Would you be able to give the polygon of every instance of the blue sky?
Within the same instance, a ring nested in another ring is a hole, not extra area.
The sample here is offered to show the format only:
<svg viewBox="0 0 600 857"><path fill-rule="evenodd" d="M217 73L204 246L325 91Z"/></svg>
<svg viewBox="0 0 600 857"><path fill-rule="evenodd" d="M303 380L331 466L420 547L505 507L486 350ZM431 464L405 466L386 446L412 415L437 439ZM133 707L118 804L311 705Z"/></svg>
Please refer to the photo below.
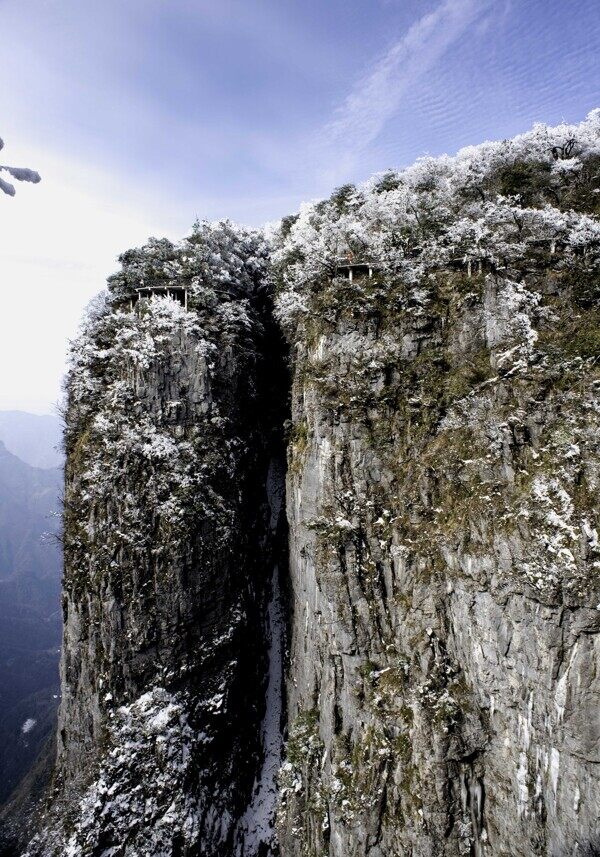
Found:
<svg viewBox="0 0 600 857"><path fill-rule="evenodd" d="M66 339L72 334L82 307L114 267L117 252L154 234L182 235L196 217L214 219L227 216L252 226L294 211L302 200L325 194L341 182L364 179L374 172L409 164L423 153L438 154L487 139L510 136L538 122L578 121L600 101L600 12L594 0L245 0L0 0L4 40L0 63L0 133L6 141L4 160L40 169L43 184L18 188L15 199L0 198L2 313L0 317L0 367L18 357L21 376L1 374L0 406L46 410L57 395ZM27 346L27 327L45 358L43 372ZM29 295L26 319L23 315L23 294Z"/></svg>

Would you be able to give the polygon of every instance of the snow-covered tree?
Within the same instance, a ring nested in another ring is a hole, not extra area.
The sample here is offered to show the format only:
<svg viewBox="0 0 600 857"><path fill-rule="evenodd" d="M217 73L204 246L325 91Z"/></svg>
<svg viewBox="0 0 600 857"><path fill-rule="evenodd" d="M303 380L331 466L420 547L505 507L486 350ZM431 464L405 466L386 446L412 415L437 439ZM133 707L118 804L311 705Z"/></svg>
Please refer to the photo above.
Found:
<svg viewBox="0 0 600 857"><path fill-rule="evenodd" d="M40 182L41 178L38 172L28 168L18 167L13 167L5 165L0 165L0 172L3 171L9 174L14 180L35 183ZM0 189L6 194L10 196L14 196L16 192L14 185L0 176ZM0 151L4 146L4 142L0 137Z"/></svg>
<svg viewBox="0 0 600 857"><path fill-rule="evenodd" d="M516 138L464 148L455 157L423 158L404 171L383 173L358 188L348 184L336 190L329 199L302 206L297 217L283 222L280 232L274 236L273 264L278 286L278 316L284 324L293 324L303 315L321 311L319 296L327 289L332 297L349 284L336 276L341 261L369 262L378 273L379 288L402 282L419 304L427 293L429 278L443 271L463 271L468 276L496 271L519 282L533 266L549 264L558 271L595 264L599 245L597 216L582 212L597 210L597 164L600 157L600 111L594 110L580 125L537 126ZM353 290L364 291L364 284L356 283ZM311 311L311 296L317 299Z"/></svg>

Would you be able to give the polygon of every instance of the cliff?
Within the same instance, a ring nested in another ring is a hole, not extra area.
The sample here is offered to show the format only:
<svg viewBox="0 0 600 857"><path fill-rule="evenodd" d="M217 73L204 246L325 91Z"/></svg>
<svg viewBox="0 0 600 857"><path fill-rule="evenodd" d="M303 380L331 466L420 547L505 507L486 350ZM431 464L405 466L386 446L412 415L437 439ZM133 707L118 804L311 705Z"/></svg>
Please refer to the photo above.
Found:
<svg viewBox="0 0 600 857"><path fill-rule="evenodd" d="M598 255L598 119L579 129L536 129L521 139L465 151L455 159L425 160L402 174L385 176L363 189L343 188L328 201L305 209L291 226L277 254L283 285L279 306L293 349L293 424L288 475L293 633L289 683L289 736L278 825L283 854L378 855L576 855L584 853L600 831L599 604L598 483L599 376ZM331 277L339 249L371 262L373 276Z"/></svg>
<svg viewBox="0 0 600 857"><path fill-rule="evenodd" d="M594 853L600 828L600 545L598 537L600 342L598 323L600 116L595 112L580 126L538 127L511 141L487 144L348 187L284 220L270 240L229 226L199 227L178 247L159 241L129 253L75 346L68 386L63 681L54 797L29 855L329 855L339 857L577 856ZM187 287L187 309L167 297L133 303L136 287ZM292 417L287 426L287 545L279 509L283 496L281 436L290 391ZM285 707L281 697L284 610L288 628ZM291 377L271 307L276 294L276 319L288 340Z"/></svg>
<svg viewBox="0 0 600 857"><path fill-rule="evenodd" d="M278 435L273 420L279 409L263 364L277 346L263 341L267 332L260 316L265 296L264 247L256 237L226 226L198 228L181 248L162 241L122 257L122 270L90 312L72 354L67 403L62 684L53 808L43 833L30 845L29 853L68 854L227 854L247 832L239 826L250 804L260 746L267 654L263 627L272 580L278 515ZM146 301L131 312L132 284L169 282L176 276L189 284L188 309L168 298Z"/></svg>

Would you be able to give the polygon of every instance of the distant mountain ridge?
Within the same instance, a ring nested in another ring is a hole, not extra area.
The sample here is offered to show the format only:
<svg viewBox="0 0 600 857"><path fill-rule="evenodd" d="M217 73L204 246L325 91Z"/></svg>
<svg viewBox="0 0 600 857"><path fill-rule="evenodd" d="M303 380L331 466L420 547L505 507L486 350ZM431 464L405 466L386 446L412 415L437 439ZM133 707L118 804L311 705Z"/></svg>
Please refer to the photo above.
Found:
<svg viewBox="0 0 600 857"><path fill-rule="evenodd" d="M9 450L0 439L0 770L3 776L0 782L0 806L35 761L54 726L59 693L58 682L58 665L61 635L60 586L62 559L57 539L62 481L62 467L33 467ZM21 439L20 448L35 461L51 461L52 446L59 424L57 419L19 413L19 419L4 421L14 433L19 425L30 427ZM39 432L37 440L33 431L36 426Z"/></svg>
<svg viewBox="0 0 600 857"><path fill-rule="evenodd" d="M57 547L51 544L45 535L56 529L56 516L59 510L62 473L60 468L37 468L31 466L9 451L0 439L0 587L9 582L28 580L32 582L56 581ZM42 594L31 592L27 594L27 602L30 607L39 600Z"/></svg>
<svg viewBox="0 0 600 857"><path fill-rule="evenodd" d="M46 468L52 468L61 467L63 460L63 455L60 448L62 433L61 423L59 417L49 414L41 415L15 410L0 411L0 439L9 451L26 463L33 467Z"/></svg>

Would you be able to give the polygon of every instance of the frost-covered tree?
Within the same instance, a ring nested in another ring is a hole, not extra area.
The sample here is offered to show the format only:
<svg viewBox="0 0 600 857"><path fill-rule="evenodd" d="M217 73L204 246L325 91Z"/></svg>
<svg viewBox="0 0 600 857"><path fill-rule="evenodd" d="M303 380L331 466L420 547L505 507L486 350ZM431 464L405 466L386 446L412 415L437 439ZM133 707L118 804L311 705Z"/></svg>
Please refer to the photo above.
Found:
<svg viewBox="0 0 600 857"><path fill-rule="evenodd" d="M14 180L36 183L41 182L41 177L38 172L28 168L18 167L13 167L5 165L0 165L0 172L3 171L9 174ZM16 192L14 185L4 179L0 175L0 189L6 194L10 196L14 196ZM0 151L4 146L4 142L0 137Z"/></svg>
<svg viewBox="0 0 600 857"><path fill-rule="evenodd" d="M278 285L278 314L284 324L309 312L310 294L347 289L347 283L336 278L339 260L372 263L380 274L380 288L385 291L386 283L404 283L411 300L422 303L432 277L444 270L463 270L468 276L493 271L519 281L526 276L535 259L560 271L585 266L591 273L598 257L598 164L600 160L600 111L594 110L580 125L534 126L533 130L512 139L465 148L454 157L422 158L406 170L381 174L358 188L348 184L336 190L329 199L302 206L297 217L283 221L280 232L274 235L273 265Z"/></svg>

